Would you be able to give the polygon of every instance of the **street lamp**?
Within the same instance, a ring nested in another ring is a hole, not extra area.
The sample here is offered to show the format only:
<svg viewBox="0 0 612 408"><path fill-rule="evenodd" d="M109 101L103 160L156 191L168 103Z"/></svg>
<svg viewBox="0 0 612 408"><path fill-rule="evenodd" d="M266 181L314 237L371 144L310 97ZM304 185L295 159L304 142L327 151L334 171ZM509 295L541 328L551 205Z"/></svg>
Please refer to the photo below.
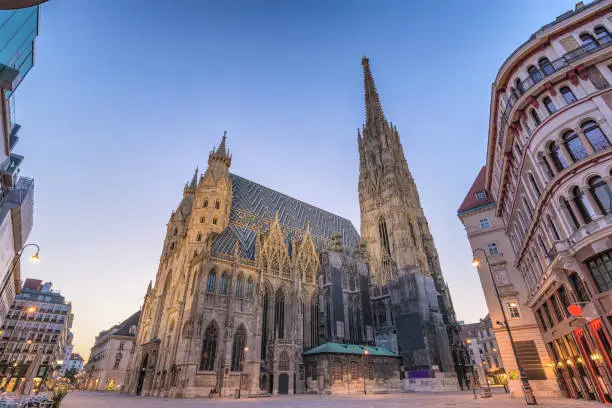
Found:
<svg viewBox="0 0 612 408"><path fill-rule="evenodd" d="M10 271L6 276L1 289L0 290L0 299L2 299L7 286L11 279L16 268L19 263L21 257L26 247L32 246L36 248L36 253L30 258L31 262L36 264L40 262L39 252L41 248L36 244L30 243L23 246L17 253L16 259L15 259L12 267Z"/></svg>
<svg viewBox="0 0 612 408"><path fill-rule="evenodd" d="M239 387L237 395L237 398L240 398L241 396L242 381L244 366L244 360L246 357L246 353L248 350L248 346L245 346L243 350L244 351L243 358L240 363L241 367L239 381Z"/></svg>
<svg viewBox="0 0 612 408"><path fill-rule="evenodd" d="M492 270L485 250L481 248L477 248L473 252L474 257L472 265L476 267L480 266L480 262L477 258L476 253L481 250L490 273L495 292L501 311L503 319L503 325L507 332L519 373L523 391L527 405L538 405L535 396L526 376L525 376L524 371L518 357L512 334L505 311ZM488 384L488 378L487 380L487 386Z"/></svg>
<svg viewBox="0 0 612 408"><path fill-rule="evenodd" d="M492 396L492 392L491 392L489 380L488 375L487 363L484 361L482 361L482 363L484 374L485 379L487 387L485 390L485 393L484 397L487 398Z"/></svg>
<svg viewBox="0 0 612 408"><path fill-rule="evenodd" d="M366 384L366 374L365 357L367 357L369 353L369 351L368 349L364 349L362 353L362 357L363 377L363 387L364 395L367 395Z"/></svg>

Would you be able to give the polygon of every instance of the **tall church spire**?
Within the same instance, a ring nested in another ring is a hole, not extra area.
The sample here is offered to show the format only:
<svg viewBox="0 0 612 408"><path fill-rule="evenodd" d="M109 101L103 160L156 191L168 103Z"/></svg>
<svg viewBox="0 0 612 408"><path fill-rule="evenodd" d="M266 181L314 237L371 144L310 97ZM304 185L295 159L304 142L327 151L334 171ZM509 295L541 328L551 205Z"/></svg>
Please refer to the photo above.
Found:
<svg viewBox="0 0 612 408"><path fill-rule="evenodd" d="M364 91L366 114L366 125L370 124L372 120L375 122L377 121L386 122L383 110L381 105L380 100L369 65L369 60L365 55L362 59L362 64L364 71Z"/></svg>

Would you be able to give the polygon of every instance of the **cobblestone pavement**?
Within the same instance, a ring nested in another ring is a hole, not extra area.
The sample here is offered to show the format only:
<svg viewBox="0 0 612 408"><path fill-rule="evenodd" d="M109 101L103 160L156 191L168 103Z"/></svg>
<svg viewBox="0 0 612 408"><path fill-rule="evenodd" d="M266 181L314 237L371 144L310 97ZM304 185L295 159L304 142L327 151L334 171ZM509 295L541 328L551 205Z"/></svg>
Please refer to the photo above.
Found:
<svg viewBox="0 0 612 408"><path fill-rule="evenodd" d="M341 408L345 407L358 408L452 407L481 408L487 407L500 408L525 407L525 402L521 399L511 399L503 394L496 394L491 398L473 400L473 394L465 393L450 393L428 394L417 393L359 396L333 396L311 395L283 396L265 398L219 399L167 399L129 396L115 393L96 393L74 392L68 395L62 404L62 408L99 408L103 407L124 408L138 408L142 407L153 408L186 408L208 406L224 408L242 407L267 408L280 408L284 407L301 408L317 408L324 407ZM560 408L589 408L604 407L600 403L563 399L557 399L542 399L538 401L540 406L554 406Z"/></svg>

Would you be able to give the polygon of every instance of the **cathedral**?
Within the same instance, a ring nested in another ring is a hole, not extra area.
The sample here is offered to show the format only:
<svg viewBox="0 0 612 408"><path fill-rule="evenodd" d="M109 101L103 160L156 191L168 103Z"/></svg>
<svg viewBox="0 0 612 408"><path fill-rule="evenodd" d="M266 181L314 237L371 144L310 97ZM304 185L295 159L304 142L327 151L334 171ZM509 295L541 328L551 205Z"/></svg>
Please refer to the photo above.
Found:
<svg viewBox="0 0 612 408"><path fill-rule="evenodd" d="M452 303L417 191L404 156L397 129L385 119L367 57L362 60L364 72L366 122L358 134L361 235L348 220L278 192L230 172L232 160L224 133L219 146L210 151L207 170L200 174L197 170L184 188L182 200L171 215L154 284L149 284L143 303L138 331L123 391L139 395L178 397L217 396L322 392L342 393L404 389L403 383L415 378L429 378L439 373L461 377L457 329Z"/></svg>

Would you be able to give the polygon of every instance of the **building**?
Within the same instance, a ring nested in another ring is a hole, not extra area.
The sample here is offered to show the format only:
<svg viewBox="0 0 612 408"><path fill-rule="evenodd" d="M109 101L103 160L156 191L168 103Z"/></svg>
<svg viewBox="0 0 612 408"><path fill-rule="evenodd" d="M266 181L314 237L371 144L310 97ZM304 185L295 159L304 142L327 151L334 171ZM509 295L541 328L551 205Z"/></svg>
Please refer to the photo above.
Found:
<svg viewBox="0 0 612 408"><path fill-rule="evenodd" d="M240 386L244 393L294 394L308 391L345 393L351 390L349 381L363 382L364 370L350 371L352 360L336 354L357 354L375 346L387 358L404 358L399 370L375 369L373 382L379 389L388 389L408 371L429 379L435 371L450 375L457 384L450 344L459 345L454 314L429 232L417 196L391 205L385 201L389 194L417 194L413 180L401 181L409 174L396 130L385 121L367 61L364 57L366 123L359 138L361 218L369 223L381 217L389 219L384 238L367 227L363 230L366 245L360 244L360 237L350 221L228 172L233 160L226 147L226 135L208 157L208 168L185 185L182 201L170 217L155 284L150 284L144 300L135 349L126 380L126 391L135 394L178 397L208 396L212 393L232 396ZM390 136L393 144L383 146L384 159L395 158L393 178L394 191L385 190L381 199L381 159L370 161L376 147ZM401 231L408 231L408 219L393 211L399 205L415 219L413 238L408 244ZM322 354L330 357L330 363L306 374L305 361L316 361ZM333 353L334 344L353 345L348 353ZM391 272L381 270L381 247L384 243L388 255L383 263ZM391 303L393 290L403 301ZM420 292L411 298L410 291ZM371 269L372 258L377 266Z"/></svg>
<svg viewBox="0 0 612 408"><path fill-rule="evenodd" d="M490 316L488 314L485 318L476 323L466 324L461 325L460 335L461 339L467 347L473 369L475 383L483 387L487 385L487 380L489 385L502 385L507 384L507 378L498 347Z"/></svg>
<svg viewBox="0 0 612 408"><path fill-rule="evenodd" d="M74 370L76 374L80 373L83 368L84 360L80 354L76 353L71 353L68 359L65 359L59 373L60 376L65 376L66 373Z"/></svg>
<svg viewBox="0 0 612 408"><path fill-rule="evenodd" d="M50 281L43 284L41 280L33 279L26 279L14 301L1 328L0 347L0 387L8 392L20 390L26 393L38 390L42 380L50 379L58 365L58 361L63 359L68 336L73 320L71 305L61 293L51 290L52 285Z"/></svg>
<svg viewBox="0 0 612 408"><path fill-rule="evenodd" d="M610 402L612 357L611 352L612 275L611 202L612 151L610 147L612 111L612 36L612 2L595 1L587 5L582 3L541 28L507 58L498 73L492 86L491 109L486 166L466 198L470 212L461 215L473 248L484 248L496 278L515 338L520 361L524 341L530 338L539 357L520 362L526 367L527 377L540 378L550 385L555 374L561 393L569 397ZM480 275L492 320L497 321L499 317L489 269L484 254L480 252ZM504 365L510 374L517 367L502 329L494 326ZM580 305L584 312L579 318L567 312L571 304ZM530 335L517 327L515 315L524 321ZM532 382L537 395L544 393L537 381ZM491 224L490 228L478 227L481 219ZM540 336L535 336L532 321L539 326Z"/></svg>
<svg viewBox="0 0 612 408"><path fill-rule="evenodd" d="M135 313L122 322L106 330L101 331L96 338L87 363L84 368L85 381L85 389L95 391L120 391L124 385L127 367L133 351L138 322L140 317L140 311Z"/></svg>
<svg viewBox="0 0 612 408"><path fill-rule="evenodd" d="M361 213L361 237L367 248L371 278L371 293L376 335L376 343L400 354L405 371L422 371L439 370L447 376L457 375L462 384L466 375L460 367L462 343L459 338L459 330L449 291L442 274L439 259L429 227L421 205L416 185L408 168L397 128L387 121L383 111L370 69L368 59L363 57L366 121L358 135L359 157L359 201Z"/></svg>
<svg viewBox="0 0 612 408"><path fill-rule="evenodd" d="M24 157L13 152L19 138L20 125L15 121L15 92L32 67L34 60L34 43L38 33L39 10L38 1L25 1L5 0L0 3L0 51L0 135L2 140L0 152L0 283L0 325L21 285L19 258L33 225L33 196L34 184L33 179L20 176L20 166Z"/></svg>

